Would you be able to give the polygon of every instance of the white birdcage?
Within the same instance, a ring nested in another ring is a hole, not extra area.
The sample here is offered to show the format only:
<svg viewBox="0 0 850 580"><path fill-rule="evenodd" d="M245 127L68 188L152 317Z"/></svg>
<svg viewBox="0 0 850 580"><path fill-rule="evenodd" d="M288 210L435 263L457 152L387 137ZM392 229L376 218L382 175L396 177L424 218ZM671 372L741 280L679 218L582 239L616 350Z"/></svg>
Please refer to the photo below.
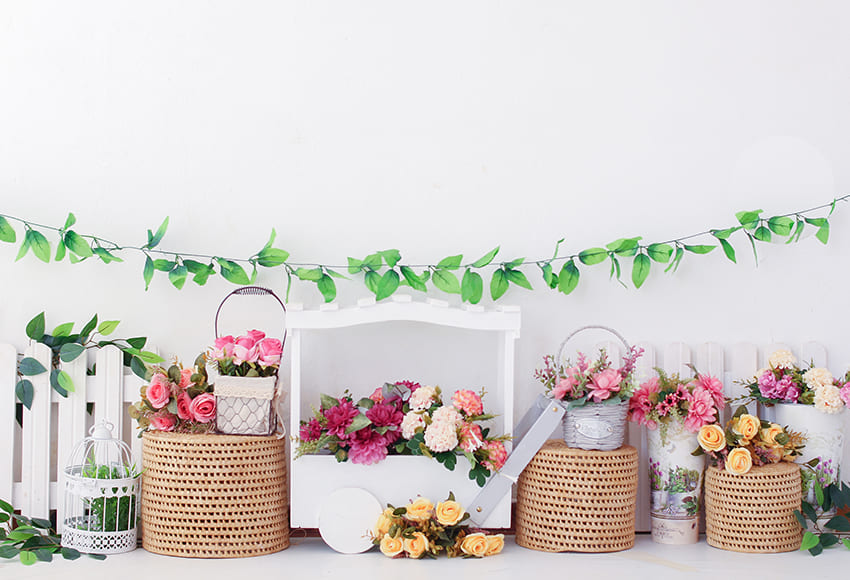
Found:
<svg viewBox="0 0 850 580"><path fill-rule="evenodd" d="M65 468L65 515L63 524L62 545L85 553L100 554L112 554L130 551L136 548L139 507L140 475L133 461L132 453L128 445L112 436L113 424L102 420L90 429L90 435L77 444Z"/></svg>

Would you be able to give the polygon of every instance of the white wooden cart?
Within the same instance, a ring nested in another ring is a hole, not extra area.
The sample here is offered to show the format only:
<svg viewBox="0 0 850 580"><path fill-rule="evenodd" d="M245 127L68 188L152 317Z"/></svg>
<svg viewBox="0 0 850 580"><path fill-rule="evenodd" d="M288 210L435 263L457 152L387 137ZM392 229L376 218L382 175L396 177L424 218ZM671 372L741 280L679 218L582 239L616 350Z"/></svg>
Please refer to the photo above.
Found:
<svg viewBox="0 0 850 580"><path fill-rule="evenodd" d="M520 310L515 307L503 307L493 310L475 306L456 308L437 300L415 301L409 296L396 296L391 300L375 304L374 300L361 300L356 307L342 308L331 305L315 310L299 310L290 306L287 320L288 340L291 356L291 402L290 429L296 433L301 420L309 417L310 405L318 406L318 395L311 394L311 400L304 400L302 380L303 333L401 321L442 326L496 334L496 350L493 363L496 367L496 385L487 385L486 411L500 415L493 421L492 428L495 433L511 433L514 408L514 350L520 327ZM420 494L434 501L442 501L451 490L462 505L469 505L482 489L469 479L467 462L461 458L454 471L449 471L432 459L415 456L390 456L378 464L368 466L337 462L333 455L308 455L290 460L291 474L291 510L290 519L292 527L317 528L323 501L340 488L361 488L371 493L383 504L403 505ZM490 528L510 527L510 493L503 496L481 525ZM445 391L443 398L446 403L453 393ZM371 393L353 393L356 399ZM385 340L394 340L390 331ZM381 344L374 344L370 348L381 348ZM338 385L339 391L348 385Z"/></svg>

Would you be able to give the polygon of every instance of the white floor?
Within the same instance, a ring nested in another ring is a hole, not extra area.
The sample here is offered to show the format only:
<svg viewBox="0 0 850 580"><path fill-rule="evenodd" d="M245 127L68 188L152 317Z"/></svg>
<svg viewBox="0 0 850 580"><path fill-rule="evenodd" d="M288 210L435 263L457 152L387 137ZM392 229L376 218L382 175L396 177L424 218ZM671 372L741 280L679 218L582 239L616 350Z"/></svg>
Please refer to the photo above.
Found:
<svg viewBox="0 0 850 580"><path fill-rule="evenodd" d="M66 580L147 579L222 580L335 578L347 580L371 580L390 577L411 580L451 579L460 577L491 580L529 578L546 572L548 580L563 578L654 578L712 577L718 579L791 578L806 579L810 578L843 577L850 560L850 551L838 546L813 559L806 551L763 555L742 554L714 549L702 540L694 546L662 546L653 543L648 535L639 533L635 548L623 552L603 554L546 553L525 549L516 545L512 536L508 538L503 554L481 560L447 559L418 561L389 559L375 551L358 555L340 555L330 549L319 539L294 539L290 548L276 554L254 558L221 560L200 560L169 557L152 554L141 549L125 554L110 556L103 562L84 557L72 562L61 560L24 567L17 561L0 560L0 579L59 578Z"/></svg>

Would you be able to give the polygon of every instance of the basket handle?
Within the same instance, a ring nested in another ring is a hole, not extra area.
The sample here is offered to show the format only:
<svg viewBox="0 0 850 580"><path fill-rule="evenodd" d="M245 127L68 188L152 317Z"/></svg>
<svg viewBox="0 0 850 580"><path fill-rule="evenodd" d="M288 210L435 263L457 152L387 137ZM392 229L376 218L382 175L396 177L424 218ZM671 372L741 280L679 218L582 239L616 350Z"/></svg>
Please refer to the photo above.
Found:
<svg viewBox="0 0 850 580"><path fill-rule="evenodd" d="M218 323L221 310L227 300L233 296L271 296L277 301L286 316L286 308L283 301L270 289L258 286L243 286L229 293L220 303L216 312L214 325L215 335L219 339ZM281 348L285 345L287 331L284 323L284 329L281 341Z"/></svg>
<svg viewBox="0 0 850 580"><path fill-rule="evenodd" d="M618 332L610 327L599 325L588 325L579 328L574 331L564 339L559 348L555 360L555 365L560 364L563 351L568 341L582 331L594 329L608 331L620 340L624 346L627 352L631 350L631 347L624 337Z"/></svg>

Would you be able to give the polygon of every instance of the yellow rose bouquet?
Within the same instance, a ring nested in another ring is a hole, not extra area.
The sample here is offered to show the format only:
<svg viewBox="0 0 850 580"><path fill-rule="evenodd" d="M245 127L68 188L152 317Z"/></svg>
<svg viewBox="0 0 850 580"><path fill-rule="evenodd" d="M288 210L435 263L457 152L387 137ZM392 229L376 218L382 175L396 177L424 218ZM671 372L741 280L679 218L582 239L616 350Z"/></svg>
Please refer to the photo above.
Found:
<svg viewBox="0 0 850 580"><path fill-rule="evenodd" d="M760 420L757 416L749 414L745 406L740 406L728 423L725 430L715 424L704 425L698 432L699 447L694 451L694 455L707 454L712 465L736 475L742 475L749 472L752 467L785 461L792 462L799 456L804 440L803 436L793 431L788 431L778 424Z"/></svg>
<svg viewBox="0 0 850 580"><path fill-rule="evenodd" d="M435 505L428 499L420 497L406 506L396 508L390 504L379 517L372 532L373 544L379 546L380 551L386 556L396 558L406 557L418 559L425 557L435 558L443 551L450 557L483 557L500 553L504 546L504 538L502 534L493 535L470 529L468 525L462 524L469 516L451 492L446 500Z"/></svg>

